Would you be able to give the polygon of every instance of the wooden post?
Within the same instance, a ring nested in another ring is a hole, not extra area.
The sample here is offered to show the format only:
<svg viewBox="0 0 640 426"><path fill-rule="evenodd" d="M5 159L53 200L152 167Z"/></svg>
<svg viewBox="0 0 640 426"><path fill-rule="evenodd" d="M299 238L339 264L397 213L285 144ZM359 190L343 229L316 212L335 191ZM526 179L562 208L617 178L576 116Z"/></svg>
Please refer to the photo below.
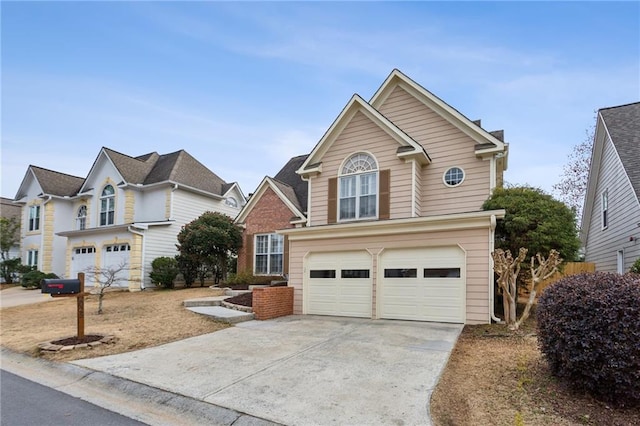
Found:
<svg viewBox="0 0 640 426"><path fill-rule="evenodd" d="M80 341L80 339L84 339L85 335L84 307L85 291L84 292L85 276L83 272L78 273L78 278L80 282L80 290L77 296L77 337Z"/></svg>

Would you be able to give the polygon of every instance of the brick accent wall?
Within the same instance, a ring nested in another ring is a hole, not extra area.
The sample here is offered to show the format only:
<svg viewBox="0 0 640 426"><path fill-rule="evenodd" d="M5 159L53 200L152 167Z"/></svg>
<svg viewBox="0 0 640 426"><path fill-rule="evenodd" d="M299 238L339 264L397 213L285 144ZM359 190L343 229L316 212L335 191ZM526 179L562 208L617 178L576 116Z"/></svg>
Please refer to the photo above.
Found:
<svg viewBox="0 0 640 426"><path fill-rule="evenodd" d="M238 272L243 272L248 270L253 273L253 239L255 234L264 234L273 233L275 230L295 227L290 222L294 214L284 203L271 188L267 188L256 204L248 215L245 221L246 227L243 232L243 244L238 253L238 261L237 268Z"/></svg>
<svg viewBox="0 0 640 426"><path fill-rule="evenodd" d="M253 311L257 320L265 320L293 314L293 303L294 287L265 287L263 288L255 288L253 291L253 299L252 304Z"/></svg>

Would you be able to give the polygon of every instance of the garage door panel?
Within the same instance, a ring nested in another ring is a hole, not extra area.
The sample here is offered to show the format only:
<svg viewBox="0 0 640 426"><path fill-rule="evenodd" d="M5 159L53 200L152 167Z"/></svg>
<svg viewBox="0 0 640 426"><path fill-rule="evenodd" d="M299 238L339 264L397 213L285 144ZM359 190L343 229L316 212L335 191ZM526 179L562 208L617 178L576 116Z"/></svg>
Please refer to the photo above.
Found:
<svg viewBox="0 0 640 426"><path fill-rule="evenodd" d="M307 314L363 317L371 318L372 291L371 256L365 251L357 252L312 253L306 261L306 275L305 297L307 301ZM319 278L323 276L332 278Z"/></svg>
<svg viewBox="0 0 640 426"><path fill-rule="evenodd" d="M456 246L448 247L389 250L383 253L381 261L380 309L382 318L412 320L452 322L464 323L465 277L464 279L465 263L464 252ZM416 269L417 273L411 272L411 278L399 278L396 271L401 268Z"/></svg>

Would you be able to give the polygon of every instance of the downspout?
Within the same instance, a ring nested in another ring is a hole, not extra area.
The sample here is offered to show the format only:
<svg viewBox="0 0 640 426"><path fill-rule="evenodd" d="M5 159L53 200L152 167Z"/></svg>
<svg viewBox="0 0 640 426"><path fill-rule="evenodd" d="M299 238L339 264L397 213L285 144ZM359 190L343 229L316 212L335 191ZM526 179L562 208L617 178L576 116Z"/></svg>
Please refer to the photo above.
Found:
<svg viewBox="0 0 640 426"><path fill-rule="evenodd" d="M140 288L142 292L145 288L144 284L145 274L144 276L145 268L144 270L145 263L145 259L146 239L144 233L139 231L135 231L133 228L133 224L128 226L128 231L134 234L141 236L142 240L141 264L141 286Z"/></svg>
<svg viewBox="0 0 640 426"><path fill-rule="evenodd" d="M45 232L46 216L45 218L46 210L45 205L51 201L53 197L50 195L48 195L46 200L42 203L41 224L40 253L38 257L38 263L43 267L39 267L39 265L36 265L37 269L42 271L44 264L44 252ZM52 251L53 249L53 240L52 242ZM55 222L53 225L55 229ZM51 266L53 267L53 261ZM48 272L53 272L52 270ZM52 255L53 258L53 252Z"/></svg>
<svg viewBox="0 0 640 426"><path fill-rule="evenodd" d="M497 223L496 216L491 214L490 223L489 255L489 291L490 299L489 303L490 315L491 320L502 325L503 321L501 319L495 316L495 305L494 303L495 297L494 290L495 292L494 279L494 264L492 254L495 248L495 230Z"/></svg>

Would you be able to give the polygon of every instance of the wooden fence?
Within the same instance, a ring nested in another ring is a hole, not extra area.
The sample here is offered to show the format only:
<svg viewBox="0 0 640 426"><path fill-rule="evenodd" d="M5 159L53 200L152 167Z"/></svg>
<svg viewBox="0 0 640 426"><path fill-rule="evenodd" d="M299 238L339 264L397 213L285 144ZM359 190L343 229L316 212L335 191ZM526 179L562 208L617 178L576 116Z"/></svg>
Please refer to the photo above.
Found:
<svg viewBox="0 0 640 426"><path fill-rule="evenodd" d="M585 262L566 262L563 268L551 277L541 283L539 295L544 289L555 282L564 277L567 276L579 274L585 272L595 272L595 263Z"/></svg>

